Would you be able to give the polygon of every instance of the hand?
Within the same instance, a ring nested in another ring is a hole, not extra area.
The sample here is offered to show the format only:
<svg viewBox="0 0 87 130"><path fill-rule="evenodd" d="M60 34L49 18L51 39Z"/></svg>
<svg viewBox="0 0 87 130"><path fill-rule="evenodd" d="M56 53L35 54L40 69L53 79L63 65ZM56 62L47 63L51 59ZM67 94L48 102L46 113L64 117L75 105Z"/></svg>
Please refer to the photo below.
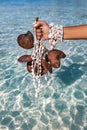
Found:
<svg viewBox="0 0 87 130"><path fill-rule="evenodd" d="M49 29L50 29L49 25L44 21L37 21L35 25L34 26L36 29L36 36L38 40L43 39L44 40L48 40Z"/></svg>

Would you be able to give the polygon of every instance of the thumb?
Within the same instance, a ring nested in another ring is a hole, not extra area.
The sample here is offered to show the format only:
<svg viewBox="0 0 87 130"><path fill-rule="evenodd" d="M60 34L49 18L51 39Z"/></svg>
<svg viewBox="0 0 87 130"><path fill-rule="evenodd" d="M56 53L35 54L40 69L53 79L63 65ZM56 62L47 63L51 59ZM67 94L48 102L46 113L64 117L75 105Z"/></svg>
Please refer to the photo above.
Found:
<svg viewBox="0 0 87 130"><path fill-rule="evenodd" d="M35 28L37 28L44 25L46 23L43 21L37 21L34 25Z"/></svg>

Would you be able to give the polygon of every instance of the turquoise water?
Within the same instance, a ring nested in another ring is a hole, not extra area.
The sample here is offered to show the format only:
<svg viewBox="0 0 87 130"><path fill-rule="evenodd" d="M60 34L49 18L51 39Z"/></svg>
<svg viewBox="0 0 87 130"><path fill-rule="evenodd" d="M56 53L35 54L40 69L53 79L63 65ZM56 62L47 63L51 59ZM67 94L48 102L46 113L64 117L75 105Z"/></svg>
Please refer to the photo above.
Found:
<svg viewBox="0 0 87 130"><path fill-rule="evenodd" d="M26 33L28 30L33 31L32 27L32 23L33 23L36 16L39 16L43 20L47 21L49 23L53 22L57 24L61 24L64 26L70 25L87 24L87 0L60 0L62 1L54 0L46 0L37 1L39 0L31 1L26 0L24 1L19 1L11 0L7 1L3 0L3 1L0 0L0 130L87 130L87 40L71 41L65 41L57 46L60 50L64 51L66 55L67 55L65 59L62 59L61 64L61 68L54 70L52 75L48 75L47 82L44 77L44 75L41 79L41 83L43 88L38 98L36 100L34 95L35 91L32 82L32 76L27 72L25 63L23 64L17 62L17 58L25 54L30 54L32 50L26 50L19 47L16 40L18 35L22 33Z"/></svg>

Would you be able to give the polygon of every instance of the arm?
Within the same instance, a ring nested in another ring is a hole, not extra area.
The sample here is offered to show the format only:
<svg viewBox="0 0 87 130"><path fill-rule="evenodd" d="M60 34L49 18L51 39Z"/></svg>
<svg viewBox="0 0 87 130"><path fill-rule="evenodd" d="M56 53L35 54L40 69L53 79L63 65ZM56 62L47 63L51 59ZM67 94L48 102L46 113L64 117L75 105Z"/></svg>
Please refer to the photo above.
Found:
<svg viewBox="0 0 87 130"><path fill-rule="evenodd" d="M87 24L84 25L72 26L63 27L63 40L74 40L87 39ZM40 39L40 37L43 37L44 40L48 40L48 36L50 27L49 26L46 22L42 21L38 21L35 26L36 30L36 34L38 39Z"/></svg>
<svg viewBox="0 0 87 130"><path fill-rule="evenodd" d="M74 26L63 27L63 32L64 30L63 34L64 32L63 39L66 40L74 40L87 39L87 24L84 25Z"/></svg>

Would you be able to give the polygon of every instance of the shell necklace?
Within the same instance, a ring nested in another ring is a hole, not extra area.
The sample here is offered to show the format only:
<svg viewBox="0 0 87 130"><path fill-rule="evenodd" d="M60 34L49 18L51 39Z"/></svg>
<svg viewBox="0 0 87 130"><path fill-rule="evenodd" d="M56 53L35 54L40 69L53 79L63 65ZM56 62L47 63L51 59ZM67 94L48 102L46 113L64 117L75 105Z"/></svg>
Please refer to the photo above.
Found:
<svg viewBox="0 0 87 130"><path fill-rule="evenodd" d="M45 53L43 56L43 54L45 51L45 47L42 41L43 40L37 40L35 30L34 28L34 44L32 56L32 69L33 83L35 90L35 97L38 97L42 87L41 85L41 81L40 80L42 68L41 67L41 59L44 58L45 58ZM36 22L38 19L39 18L36 18Z"/></svg>

